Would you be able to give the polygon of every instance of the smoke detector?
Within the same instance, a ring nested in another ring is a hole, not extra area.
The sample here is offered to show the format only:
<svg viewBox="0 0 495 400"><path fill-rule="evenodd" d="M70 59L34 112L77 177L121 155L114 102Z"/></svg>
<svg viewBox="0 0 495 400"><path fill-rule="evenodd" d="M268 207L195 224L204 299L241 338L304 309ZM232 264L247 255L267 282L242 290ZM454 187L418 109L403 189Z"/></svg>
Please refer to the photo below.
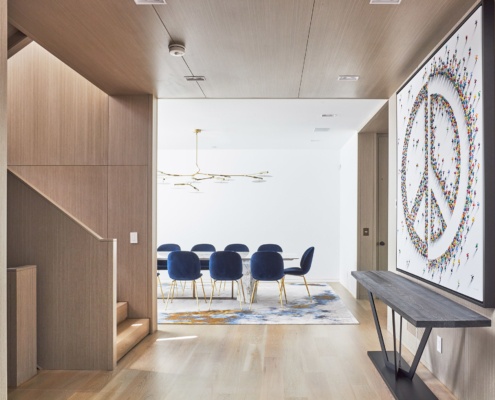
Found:
<svg viewBox="0 0 495 400"><path fill-rule="evenodd" d="M185 46L178 44L173 44L173 43L169 45L169 51L170 55L177 57L181 57L184 56L185 52Z"/></svg>

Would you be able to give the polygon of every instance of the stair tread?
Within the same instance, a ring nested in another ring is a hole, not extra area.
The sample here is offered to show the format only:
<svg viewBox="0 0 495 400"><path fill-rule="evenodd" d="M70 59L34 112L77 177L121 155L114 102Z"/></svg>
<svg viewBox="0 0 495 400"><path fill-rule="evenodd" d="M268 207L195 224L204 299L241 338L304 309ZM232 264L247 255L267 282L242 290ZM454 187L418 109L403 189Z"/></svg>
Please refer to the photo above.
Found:
<svg viewBox="0 0 495 400"><path fill-rule="evenodd" d="M149 334L149 319L145 318L141 318L139 319L127 319L119 324L118 323L117 330L117 338L116 342L117 346L117 361L121 358L136 345Z"/></svg>

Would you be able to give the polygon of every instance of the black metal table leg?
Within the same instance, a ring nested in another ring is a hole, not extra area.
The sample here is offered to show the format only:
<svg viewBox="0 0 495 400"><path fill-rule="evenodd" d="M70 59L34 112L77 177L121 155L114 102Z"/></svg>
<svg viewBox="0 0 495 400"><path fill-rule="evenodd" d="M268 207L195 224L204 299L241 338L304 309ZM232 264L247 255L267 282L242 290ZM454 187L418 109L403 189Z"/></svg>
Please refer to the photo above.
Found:
<svg viewBox="0 0 495 400"><path fill-rule="evenodd" d="M387 352L383 338L374 300L372 292L368 291L369 299L381 348L381 351L371 351L367 353L375 366L396 399L403 400L433 400L438 399L415 373L428 339L430 335L432 328L426 328L421 340L413 361L411 368L402 357L401 353L402 345L402 316L400 316L400 334L399 353L397 353L396 344L395 311L392 309L393 329L394 351ZM390 362L392 358L394 362Z"/></svg>

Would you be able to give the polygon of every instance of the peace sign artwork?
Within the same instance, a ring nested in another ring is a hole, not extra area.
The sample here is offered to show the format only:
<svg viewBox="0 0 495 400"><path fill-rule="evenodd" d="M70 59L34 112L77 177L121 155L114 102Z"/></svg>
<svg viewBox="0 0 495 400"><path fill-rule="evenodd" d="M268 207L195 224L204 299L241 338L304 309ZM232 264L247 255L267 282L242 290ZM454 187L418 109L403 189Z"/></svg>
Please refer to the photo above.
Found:
<svg viewBox="0 0 495 400"><path fill-rule="evenodd" d="M484 303L485 253L485 198L484 194L485 172L483 125L483 104L485 97L483 87L482 10L480 6L415 74L397 94L397 268L476 302Z"/></svg>

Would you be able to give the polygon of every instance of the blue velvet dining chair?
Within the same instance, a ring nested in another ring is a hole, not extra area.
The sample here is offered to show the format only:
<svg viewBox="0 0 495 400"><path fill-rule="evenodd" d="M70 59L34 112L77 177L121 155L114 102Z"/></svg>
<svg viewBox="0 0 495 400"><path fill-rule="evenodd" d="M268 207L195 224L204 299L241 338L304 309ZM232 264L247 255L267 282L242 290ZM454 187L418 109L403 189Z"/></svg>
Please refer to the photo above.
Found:
<svg viewBox="0 0 495 400"><path fill-rule="evenodd" d="M247 245L238 243L234 243L226 246L224 250L227 251L244 252L249 253L249 248ZM232 283L232 291L233 289L233 281ZM226 282L224 282L224 287L226 284Z"/></svg>
<svg viewBox="0 0 495 400"><path fill-rule="evenodd" d="M309 271L311 267L314 253L314 247L309 247L302 255L300 263L300 267L293 267L284 269L285 276L286 275L299 276L303 277L304 281L310 300L312 300L308 286L305 276Z"/></svg>
<svg viewBox="0 0 495 400"><path fill-rule="evenodd" d="M241 293L241 287L244 301L245 303L245 294L241 279L243 275L242 268L242 261L241 257L237 252L231 251L219 251L213 253L210 257L209 269L212 282L212 289L210 298L209 309L210 309L216 285L216 282L225 282L229 281L233 282L237 282L238 296L241 310L242 310Z"/></svg>
<svg viewBox="0 0 495 400"><path fill-rule="evenodd" d="M258 247L258 251L268 251L283 252L282 247L276 244L263 244Z"/></svg>
<svg viewBox="0 0 495 400"><path fill-rule="evenodd" d="M157 249L158 252L164 251L162 252L180 251L181 249L180 245L172 243L161 244ZM167 270L167 260L158 260L157 263L157 269L160 270Z"/></svg>
<svg viewBox="0 0 495 400"><path fill-rule="evenodd" d="M165 299L161 282L160 277L160 273L159 271L163 270L167 270L167 260L157 260L157 277L158 283L160 287L161 292L163 301L165 301ZM180 251L181 249L179 245L178 244L170 243L160 245L157 249L157 251Z"/></svg>
<svg viewBox="0 0 495 400"><path fill-rule="evenodd" d="M196 280L200 278L204 297L206 303L206 296L202 279L201 267L199 257L194 253L190 251L173 251L168 256L167 262L168 266L168 274L172 281L167 299L166 308L168 307L169 299L172 303L174 295L174 291L177 290L177 281L192 281L193 296L195 295L199 309L199 302L196 285Z"/></svg>
<svg viewBox="0 0 495 400"><path fill-rule="evenodd" d="M226 246L224 250L226 251L245 252L249 252L249 249L247 245L238 243L233 243L235 244L230 244Z"/></svg>
<svg viewBox="0 0 495 400"><path fill-rule="evenodd" d="M257 291L259 281L276 281L279 287L279 295L281 306L283 306L282 299L282 293L283 291L287 304L287 299L285 291L284 276L284 262L282 257L278 252L270 251L258 251L253 254L251 258L251 275L254 281L251 295L250 310Z"/></svg>
<svg viewBox="0 0 495 400"><path fill-rule="evenodd" d="M198 244L194 245L191 249L191 251L200 252L215 252L216 250L215 246L211 244L203 243L202 244ZM203 270L208 270L209 268L209 260L201 260L200 262L202 271Z"/></svg>

